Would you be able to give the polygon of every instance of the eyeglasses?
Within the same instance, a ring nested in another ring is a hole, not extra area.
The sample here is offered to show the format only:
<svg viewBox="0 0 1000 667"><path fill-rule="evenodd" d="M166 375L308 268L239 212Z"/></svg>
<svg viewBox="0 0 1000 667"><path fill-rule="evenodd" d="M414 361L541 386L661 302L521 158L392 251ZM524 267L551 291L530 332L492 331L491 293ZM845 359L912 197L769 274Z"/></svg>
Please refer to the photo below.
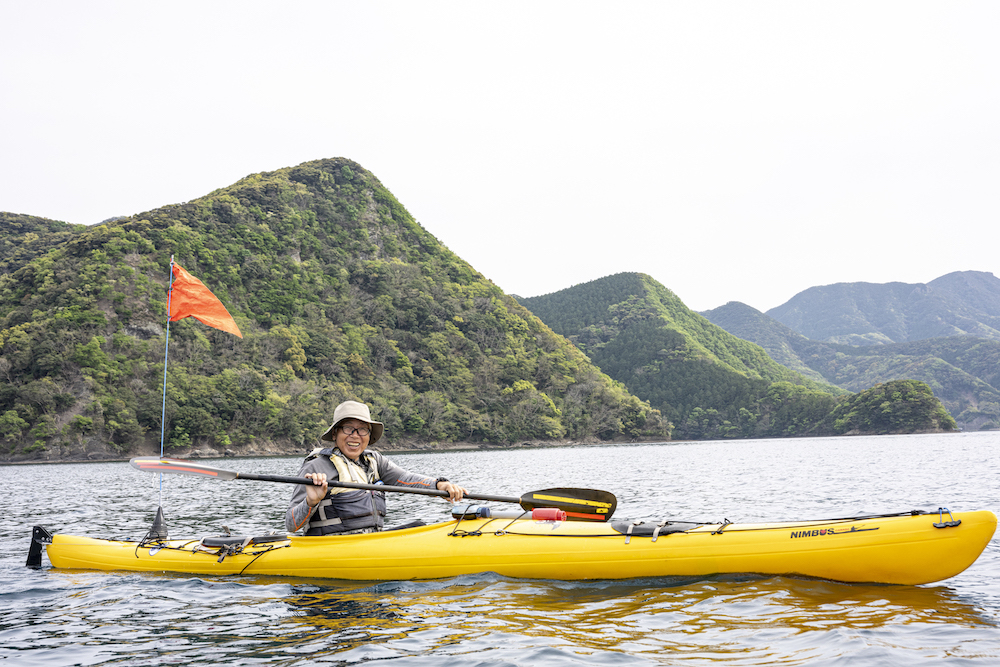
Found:
<svg viewBox="0 0 1000 667"><path fill-rule="evenodd" d="M367 427L354 428L354 427L348 425L344 425L339 428L345 435L349 436L356 433L362 437L369 436L371 433L371 429Z"/></svg>

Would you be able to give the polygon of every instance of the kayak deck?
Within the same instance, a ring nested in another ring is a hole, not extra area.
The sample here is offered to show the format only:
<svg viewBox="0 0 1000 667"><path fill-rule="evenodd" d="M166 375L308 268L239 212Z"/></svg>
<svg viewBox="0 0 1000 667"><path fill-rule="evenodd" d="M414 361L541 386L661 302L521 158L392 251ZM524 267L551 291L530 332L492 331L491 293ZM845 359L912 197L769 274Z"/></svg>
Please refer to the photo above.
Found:
<svg viewBox="0 0 1000 667"><path fill-rule="evenodd" d="M494 518L464 519L399 530L364 534L315 537L284 535L250 538L174 540L146 543L54 534L45 549L52 566L62 568L225 575L244 574L359 580L437 579L486 572L520 578L567 580L676 576L701 576L742 573L814 577L845 582L921 584L947 579L965 570L978 558L994 534L997 518L991 511L981 511L940 515L936 513L793 522L745 524L667 524L618 522L617 529L608 523Z"/></svg>

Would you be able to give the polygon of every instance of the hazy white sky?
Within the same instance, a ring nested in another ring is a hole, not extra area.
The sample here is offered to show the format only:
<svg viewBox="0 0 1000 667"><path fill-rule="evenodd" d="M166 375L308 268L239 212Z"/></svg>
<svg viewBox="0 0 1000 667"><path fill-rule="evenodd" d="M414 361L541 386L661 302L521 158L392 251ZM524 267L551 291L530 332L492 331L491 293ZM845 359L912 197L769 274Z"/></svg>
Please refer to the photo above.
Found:
<svg viewBox="0 0 1000 667"><path fill-rule="evenodd" d="M957 269L1000 272L1000 3L992 1L730 2L423 2L133 2L0 0L0 210L89 224L196 198L248 175L327 157L349 157L374 173L429 232L507 292L532 297L623 271L647 272L699 311L737 300L766 311L810 286L850 281L925 282Z"/></svg>

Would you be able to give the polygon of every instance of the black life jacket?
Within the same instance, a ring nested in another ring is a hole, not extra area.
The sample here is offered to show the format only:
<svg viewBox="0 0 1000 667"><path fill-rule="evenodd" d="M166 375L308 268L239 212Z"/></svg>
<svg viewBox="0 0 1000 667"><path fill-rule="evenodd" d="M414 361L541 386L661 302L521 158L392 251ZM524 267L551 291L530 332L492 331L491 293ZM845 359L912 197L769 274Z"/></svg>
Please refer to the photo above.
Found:
<svg viewBox="0 0 1000 667"><path fill-rule="evenodd" d="M312 536L363 531L368 530L375 531L383 529L386 512L385 492L351 489L330 486L326 497L320 502L307 524L306 535ZM366 467L347 458L337 448L326 448L312 452L306 460L320 456L328 458L337 470L340 481L370 484L376 484L379 480L376 457L366 452L362 454Z"/></svg>

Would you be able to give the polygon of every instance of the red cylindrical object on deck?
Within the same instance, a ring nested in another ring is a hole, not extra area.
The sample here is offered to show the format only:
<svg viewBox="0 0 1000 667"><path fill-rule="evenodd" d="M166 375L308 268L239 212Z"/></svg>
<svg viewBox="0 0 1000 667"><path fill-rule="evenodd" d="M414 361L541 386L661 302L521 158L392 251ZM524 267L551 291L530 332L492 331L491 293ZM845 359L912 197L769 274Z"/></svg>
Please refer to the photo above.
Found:
<svg viewBox="0 0 1000 667"><path fill-rule="evenodd" d="M531 519L538 521L565 521L567 517L567 513L564 511L557 508L536 508L532 510Z"/></svg>

